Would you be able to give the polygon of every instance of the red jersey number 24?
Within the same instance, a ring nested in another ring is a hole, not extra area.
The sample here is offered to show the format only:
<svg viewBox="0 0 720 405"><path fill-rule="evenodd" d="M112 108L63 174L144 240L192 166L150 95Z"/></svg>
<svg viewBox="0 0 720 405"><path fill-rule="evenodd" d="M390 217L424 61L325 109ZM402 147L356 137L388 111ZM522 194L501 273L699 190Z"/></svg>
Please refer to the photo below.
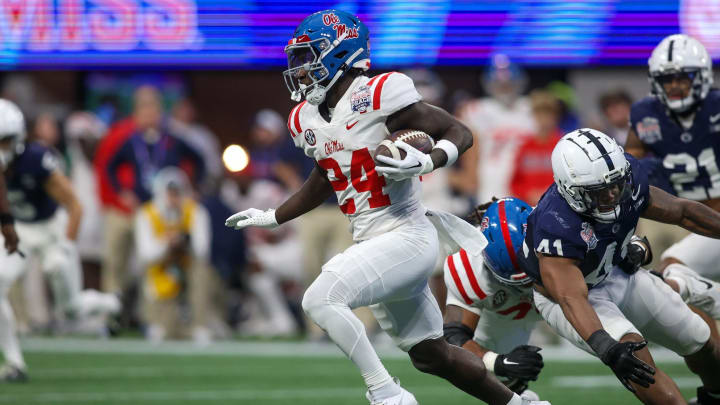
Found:
<svg viewBox="0 0 720 405"><path fill-rule="evenodd" d="M391 204L389 196L383 193L383 188L386 184L385 178L376 174L374 161L367 148L357 150L353 151L352 156L350 170L350 181L355 190L359 193L366 192L370 192L370 196L368 200L370 208L377 208L386 206ZM335 191L343 191L349 186L348 179L343 173L337 161L329 157L318 161L319 166L328 171L332 170L335 179L329 181ZM344 203L340 204L341 211L345 214L354 214L356 210L355 202L352 198L348 198ZM366 179L362 180L364 172Z"/></svg>

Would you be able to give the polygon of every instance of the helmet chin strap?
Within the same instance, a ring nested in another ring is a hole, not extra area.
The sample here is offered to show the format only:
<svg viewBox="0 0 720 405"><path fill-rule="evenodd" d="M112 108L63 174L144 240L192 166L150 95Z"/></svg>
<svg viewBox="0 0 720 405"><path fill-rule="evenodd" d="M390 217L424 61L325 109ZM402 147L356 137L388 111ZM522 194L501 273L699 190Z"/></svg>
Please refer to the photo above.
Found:
<svg viewBox="0 0 720 405"><path fill-rule="evenodd" d="M323 86L316 84L310 92L306 96L306 100L313 105L319 105L324 101L328 90L337 82L342 75L352 64L353 60L357 58L364 50L364 48L358 48L342 65L335 74L327 86ZM339 41L337 40L333 42L333 48L337 45L334 43ZM326 52L323 52L322 56L326 55Z"/></svg>

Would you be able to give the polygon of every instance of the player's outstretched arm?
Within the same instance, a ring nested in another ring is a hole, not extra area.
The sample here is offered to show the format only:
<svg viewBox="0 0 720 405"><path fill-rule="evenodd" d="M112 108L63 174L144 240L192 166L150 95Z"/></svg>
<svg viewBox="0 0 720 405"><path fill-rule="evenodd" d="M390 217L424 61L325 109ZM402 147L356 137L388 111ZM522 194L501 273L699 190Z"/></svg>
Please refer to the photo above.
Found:
<svg viewBox="0 0 720 405"><path fill-rule="evenodd" d="M694 233L709 237L720 239L720 213L699 202L676 197L656 187L650 186L650 201L648 207L642 217L660 222L678 225Z"/></svg>
<svg viewBox="0 0 720 405"><path fill-rule="evenodd" d="M66 234L70 240L76 240L82 217L82 207L73 190L69 179L58 170L54 170L45 183L45 189L49 196L51 197L67 210L69 217Z"/></svg>
<svg viewBox="0 0 720 405"><path fill-rule="evenodd" d="M561 307L566 318L578 333L589 345L603 362L610 367L624 386L631 391L635 392L629 381L647 387L654 382L655 369L634 356L634 352L645 347L648 342L619 342L610 336L604 329L595 311L589 303L587 286L581 272L574 259L539 255L541 277L546 291Z"/></svg>
<svg viewBox="0 0 720 405"><path fill-rule="evenodd" d="M626 141L624 148L626 152L630 154L634 157L638 159L644 158L647 152L645 145L640 141L633 128L630 128Z"/></svg>
<svg viewBox="0 0 720 405"><path fill-rule="evenodd" d="M226 221L225 225L239 230L249 226L255 226L269 228L277 226L300 216L305 213L310 211L315 208L332 195L333 189L327 178L323 169L316 165L308 178L299 190L281 205L276 209L270 209L263 211L255 208L251 208L237 213L229 217Z"/></svg>
<svg viewBox="0 0 720 405"><path fill-rule="evenodd" d="M441 108L422 102L417 102L389 116L386 122L386 126L391 133L403 129L414 129L422 131L430 135L437 142L436 146L430 154L434 168L450 165L456 161L457 157L471 147L473 143L473 137L471 131L462 123L446 111Z"/></svg>

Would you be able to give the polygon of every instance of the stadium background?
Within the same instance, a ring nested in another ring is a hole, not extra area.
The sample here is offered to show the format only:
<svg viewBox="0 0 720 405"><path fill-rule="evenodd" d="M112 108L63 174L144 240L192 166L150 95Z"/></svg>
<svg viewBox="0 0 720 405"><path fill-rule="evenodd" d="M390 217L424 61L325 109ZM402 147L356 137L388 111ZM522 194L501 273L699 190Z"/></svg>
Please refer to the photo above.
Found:
<svg viewBox="0 0 720 405"><path fill-rule="evenodd" d="M62 123L71 111L88 110L101 114L108 96L114 97L114 119L129 115L133 91L140 85L151 84L160 89L166 107L187 96L196 105L199 121L217 136L222 147L232 144L248 145L256 112L267 107L286 115L292 106L280 74L287 64L282 49L297 24L310 12L335 7L357 14L371 29L372 72L426 67L438 74L446 89L442 104L451 111L464 100L486 95L480 78L493 56L501 53L526 70L528 81L525 92L554 84L578 122L587 125L603 122L597 98L608 89L624 89L636 100L647 93L646 62L652 48L666 35L683 31L701 40L715 59L720 58L720 1L601 1L579 2L549 1L318 1L144 0L0 0L0 80L4 97L16 89L32 89L23 108L30 122L49 110L60 128L59 150L63 148ZM138 328L123 329L119 338L97 339L76 336L42 337L58 333L49 327L28 330L24 339L32 381L26 385L0 386L0 403L240 403L363 404L361 383L336 349L317 342L306 343L301 336L269 341L237 336L199 348L189 342L144 343ZM554 403L634 403L601 363L571 349L552 347L540 381L530 387ZM425 403L473 403L446 383L414 372L403 354L386 347L383 352L390 368ZM658 349L658 355L687 396L698 384L677 357ZM98 273L87 273L86 283L98 287Z"/></svg>

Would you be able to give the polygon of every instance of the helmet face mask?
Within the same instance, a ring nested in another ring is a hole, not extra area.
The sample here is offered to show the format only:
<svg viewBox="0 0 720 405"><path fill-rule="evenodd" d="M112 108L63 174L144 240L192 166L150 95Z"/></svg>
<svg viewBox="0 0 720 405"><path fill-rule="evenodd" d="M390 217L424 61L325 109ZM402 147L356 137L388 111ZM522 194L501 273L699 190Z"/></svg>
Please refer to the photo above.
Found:
<svg viewBox="0 0 720 405"><path fill-rule="evenodd" d="M630 198L633 190L631 166L625 157L623 149L611 138L599 131L584 128L566 134L558 143L552 153L553 174L558 191L573 210L580 214L592 217L599 222L614 222L619 218L622 204Z"/></svg>
<svg viewBox="0 0 720 405"><path fill-rule="evenodd" d="M683 34L677 34L666 37L657 45L648 61L649 69L649 74L648 78L651 85L651 90L667 108L676 113L684 113L690 111L706 97L713 83L712 68L712 61L704 46L698 40ZM680 81L689 80L689 91L681 96L677 94L668 94L667 85L671 83L674 79Z"/></svg>
<svg viewBox="0 0 720 405"><path fill-rule="evenodd" d="M309 99L310 94L322 91L322 97L324 100L324 88L321 83L328 78L330 74L328 70L322 62L323 53L318 52L318 48L322 49L326 49L330 46L329 41L325 38L320 38L312 41L289 45L285 49L288 61L288 69L283 72L283 76L286 84L291 93L293 100L298 101L303 93ZM301 83L301 77L306 77L312 80L310 84Z"/></svg>
<svg viewBox="0 0 720 405"><path fill-rule="evenodd" d="M586 212L600 222L612 222L618 219L620 211L620 205L630 197L632 188L631 173L628 166L623 175L616 180L589 186L577 186L571 187L574 193L584 200L586 208Z"/></svg>

